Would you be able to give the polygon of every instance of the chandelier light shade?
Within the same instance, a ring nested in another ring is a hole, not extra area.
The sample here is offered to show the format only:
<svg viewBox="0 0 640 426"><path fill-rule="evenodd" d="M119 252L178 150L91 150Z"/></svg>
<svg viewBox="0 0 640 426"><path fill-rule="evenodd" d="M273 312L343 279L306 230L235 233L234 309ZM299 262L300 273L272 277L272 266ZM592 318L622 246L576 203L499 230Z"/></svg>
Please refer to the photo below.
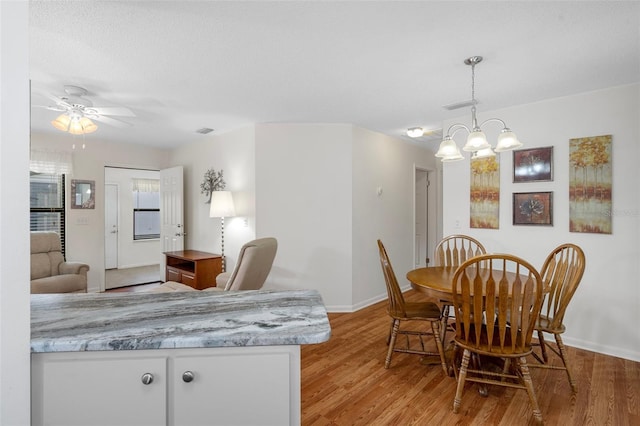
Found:
<svg viewBox="0 0 640 426"><path fill-rule="evenodd" d="M76 135L87 134L97 131L98 126L88 118L80 115L75 115L71 116L65 113L59 116L51 122L56 129Z"/></svg>
<svg viewBox="0 0 640 426"><path fill-rule="evenodd" d="M452 137L460 130L465 130L468 134L466 143L461 150L472 153L472 158L480 158L493 156L497 153L515 149L521 147L522 143L518 140L515 134L508 128L503 120L496 118L490 118L478 124L476 113L475 84L475 66L483 60L482 56L473 56L466 59L464 63L471 66L471 90L472 94L471 105L471 109L472 119L471 128L461 123L457 123L450 126L440 145L439 149L435 155L444 162L456 161L464 158ZM502 128L494 149L488 141L485 134L482 129L486 124L491 122L497 122L501 124ZM423 133L418 133L415 129L423 129L415 127L407 130L407 135L414 137L420 137Z"/></svg>

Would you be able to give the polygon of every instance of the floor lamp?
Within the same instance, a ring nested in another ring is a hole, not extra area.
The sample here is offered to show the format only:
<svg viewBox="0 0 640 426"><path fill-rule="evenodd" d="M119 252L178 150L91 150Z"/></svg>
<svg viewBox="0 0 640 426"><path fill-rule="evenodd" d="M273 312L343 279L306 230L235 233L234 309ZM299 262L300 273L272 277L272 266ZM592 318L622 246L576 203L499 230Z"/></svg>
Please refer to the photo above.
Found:
<svg viewBox="0 0 640 426"><path fill-rule="evenodd" d="M224 250L224 217L231 217L235 216L235 210L231 191L213 191L211 196L210 215L211 218L220 217L221 219L221 245L222 267L222 272L226 272Z"/></svg>

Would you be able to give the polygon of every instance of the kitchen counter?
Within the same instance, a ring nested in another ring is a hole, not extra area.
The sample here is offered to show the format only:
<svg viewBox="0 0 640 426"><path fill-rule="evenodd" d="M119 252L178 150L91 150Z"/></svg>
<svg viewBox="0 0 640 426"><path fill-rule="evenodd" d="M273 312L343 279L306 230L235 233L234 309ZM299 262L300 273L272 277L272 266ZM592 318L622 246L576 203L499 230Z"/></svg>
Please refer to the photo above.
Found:
<svg viewBox="0 0 640 426"><path fill-rule="evenodd" d="M274 291L258 291L226 292L116 293L94 294L43 294L31 296L31 352L62 352L227 347L275 345L295 345L319 343L330 339L330 327L324 305L318 292L313 290Z"/></svg>

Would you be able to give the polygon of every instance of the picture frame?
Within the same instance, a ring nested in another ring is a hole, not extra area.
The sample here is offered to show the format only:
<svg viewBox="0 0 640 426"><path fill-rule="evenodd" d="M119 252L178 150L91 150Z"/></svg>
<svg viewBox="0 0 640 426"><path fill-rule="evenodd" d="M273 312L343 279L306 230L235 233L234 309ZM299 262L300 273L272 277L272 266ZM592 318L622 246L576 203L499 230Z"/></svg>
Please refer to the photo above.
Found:
<svg viewBox="0 0 640 426"><path fill-rule="evenodd" d="M549 181L553 181L553 146L548 147L534 148L513 151L513 183Z"/></svg>
<svg viewBox="0 0 640 426"><path fill-rule="evenodd" d="M73 179L71 182L70 205L71 209L95 209L95 181L91 180L79 180Z"/></svg>
<svg viewBox="0 0 640 426"><path fill-rule="evenodd" d="M513 193L513 225L530 225L553 226L553 192L523 192L519 193Z"/></svg>

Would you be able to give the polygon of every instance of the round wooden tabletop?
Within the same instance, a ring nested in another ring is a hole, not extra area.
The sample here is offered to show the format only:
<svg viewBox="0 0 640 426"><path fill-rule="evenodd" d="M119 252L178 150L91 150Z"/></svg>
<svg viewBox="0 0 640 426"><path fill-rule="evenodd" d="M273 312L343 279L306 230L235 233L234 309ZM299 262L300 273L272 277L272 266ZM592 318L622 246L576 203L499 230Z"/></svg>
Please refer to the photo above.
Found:
<svg viewBox="0 0 640 426"><path fill-rule="evenodd" d="M408 272L406 276L411 283L413 289L443 300L452 300L452 280L457 267L427 267L416 269Z"/></svg>

